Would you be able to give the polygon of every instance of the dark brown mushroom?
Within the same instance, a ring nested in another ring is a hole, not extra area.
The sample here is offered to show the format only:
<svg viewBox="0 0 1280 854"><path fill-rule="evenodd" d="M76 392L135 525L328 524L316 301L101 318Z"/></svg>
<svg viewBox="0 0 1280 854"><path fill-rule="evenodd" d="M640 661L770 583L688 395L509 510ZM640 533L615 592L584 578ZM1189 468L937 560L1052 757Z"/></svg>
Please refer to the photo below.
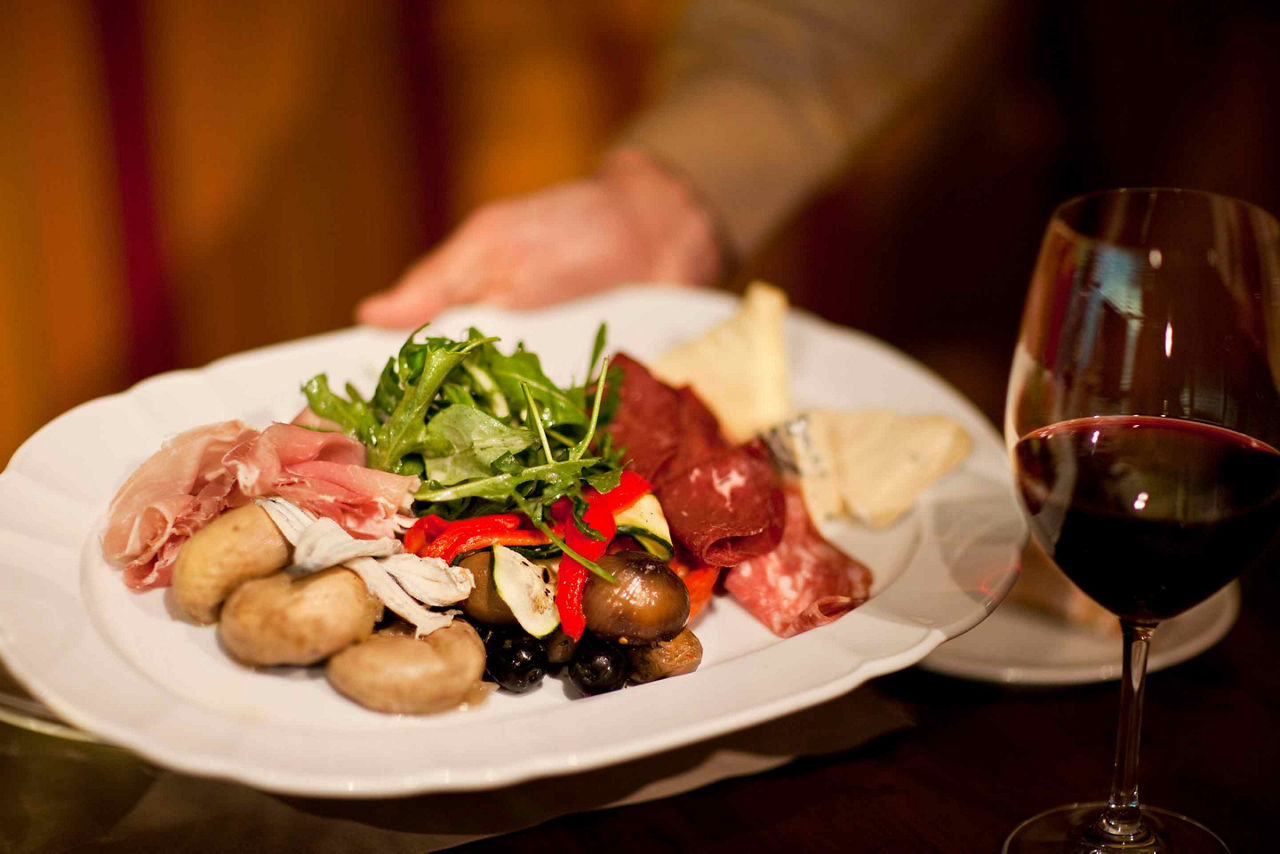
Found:
<svg viewBox="0 0 1280 854"><path fill-rule="evenodd" d="M702 644L688 627L670 640L657 642L650 645L628 646L627 651L632 667L630 677L631 681L642 683L673 676L686 674L695 671L701 662L702 654Z"/></svg>
<svg viewBox="0 0 1280 854"><path fill-rule="evenodd" d="M683 581L664 563L644 552L626 551L600 558L597 563L617 579L616 585L593 574L589 579L583 592L583 608L587 627L598 636L624 644L646 644L672 638L684 628L689 618L690 602L688 590Z"/></svg>
<svg viewBox="0 0 1280 854"><path fill-rule="evenodd" d="M517 622L510 608L497 592L492 573L492 550L487 548L472 553L464 557L458 564L470 571L475 582L472 591L461 606L464 613L478 622L493 625L509 625Z"/></svg>

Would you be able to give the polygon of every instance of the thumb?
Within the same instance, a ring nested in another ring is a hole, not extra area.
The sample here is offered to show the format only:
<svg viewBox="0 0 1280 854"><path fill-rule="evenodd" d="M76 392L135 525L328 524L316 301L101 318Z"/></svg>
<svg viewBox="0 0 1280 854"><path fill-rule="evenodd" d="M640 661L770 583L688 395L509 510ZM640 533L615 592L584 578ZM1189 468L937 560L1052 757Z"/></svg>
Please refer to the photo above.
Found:
<svg viewBox="0 0 1280 854"><path fill-rule="evenodd" d="M356 306L355 315L358 323L388 328L406 328L419 326L431 319L454 302L453 289L443 276L436 275L428 263L420 263L413 268L391 289L375 294L363 300Z"/></svg>

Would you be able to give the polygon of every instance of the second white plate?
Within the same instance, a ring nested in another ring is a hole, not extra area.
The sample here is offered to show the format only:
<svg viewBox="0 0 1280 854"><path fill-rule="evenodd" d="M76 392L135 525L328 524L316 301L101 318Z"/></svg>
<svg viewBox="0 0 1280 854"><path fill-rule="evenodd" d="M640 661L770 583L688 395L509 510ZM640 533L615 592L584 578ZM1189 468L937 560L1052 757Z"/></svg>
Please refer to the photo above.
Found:
<svg viewBox="0 0 1280 854"><path fill-rule="evenodd" d="M940 647L921 663L922 668L945 675L1006 684L1041 685L1081 684L1119 679L1122 670L1120 633L1110 635L1046 616L1017 603L1007 602L976 628ZM1208 600L1181 615L1161 624L1155 632L1148 661L1148 673L1182 663L1206 650L1224 637L1237 617L1240 601L1239 586L1234 582Z"/></svg>

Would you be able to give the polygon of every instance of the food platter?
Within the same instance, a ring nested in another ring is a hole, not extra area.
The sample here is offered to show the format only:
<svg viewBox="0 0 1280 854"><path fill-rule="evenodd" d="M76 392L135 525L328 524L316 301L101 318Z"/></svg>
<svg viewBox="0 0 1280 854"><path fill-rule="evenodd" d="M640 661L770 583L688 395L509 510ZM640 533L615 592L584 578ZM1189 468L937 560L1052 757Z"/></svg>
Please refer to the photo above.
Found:
<svg viewBox="0 0 1280 854"><path fill-rule="evenodd" d="M172 769L233 779L272 791L321 796L367 797L486 788L612 764L745 727L836 697L875 676L914 665L944 641L975 626L1000 602L1015 580L1025 529L1009 480L1001 441L980 413L953 390L911 360L875 339L793 311L786 322L793 391L799 409L879 407L908 412L947 414L959 420L974 438L974 450L954 472L931 487L908 515L889 529L875 531L852 524L827 528L826 534L875 570L872 600L838 621L787 640L777 638L728 598L718 598L695 626L705 648L703 666L694 674L587 699L572 699L557 680L523 696L496 695L480 708L429 717L387 716L364 710L332 692L316 672L306 669L257 671L234 664L219 650L214 630L177 620L166 592L132 593L101 557L99 544L107 503L121 481L167 437L195 425L236 417L257 426L292 417L302 405L298 384L321 370L369 388L402 335L355 328L240 354L199 369L156 376L121 394L87 403L52 421L19 450L0 479L0 567L7 595L0 599L0 655L16 678L62 720ZM610 346L646 360L731 314L737 304L729 295L662 286L638 286L532 313L470 306L439 318L436 328L455 335L472 325L541 353L549 376L583 374L582 347L599 321L609 322Z"/></svg>

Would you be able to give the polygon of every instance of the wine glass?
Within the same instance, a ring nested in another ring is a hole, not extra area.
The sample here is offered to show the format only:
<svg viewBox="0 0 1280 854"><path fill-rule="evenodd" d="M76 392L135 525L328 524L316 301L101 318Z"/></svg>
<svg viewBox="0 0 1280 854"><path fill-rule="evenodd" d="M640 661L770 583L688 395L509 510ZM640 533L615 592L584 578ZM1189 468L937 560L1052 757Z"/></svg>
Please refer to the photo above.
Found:
<svg viewBox="0 0 1280 854"><path fill-rule="evenodd" d="M1171 189L1130 189L1094 193L1065 202L1051 217L1034 271L1012 367L1005 416L1005 435L1032 534L1077 587L1120 618L1124 643L1120 719L1110 799L1060 807L1023 822L1006 841L1004 852L1227 851L1219 837L1189 818L1139 804L1138 751L1148 645L1157 624L1208 598L1244 570L1275 560L1280 549L1280 248L1280 224L1255 205L1211 193Z"/></svg>

